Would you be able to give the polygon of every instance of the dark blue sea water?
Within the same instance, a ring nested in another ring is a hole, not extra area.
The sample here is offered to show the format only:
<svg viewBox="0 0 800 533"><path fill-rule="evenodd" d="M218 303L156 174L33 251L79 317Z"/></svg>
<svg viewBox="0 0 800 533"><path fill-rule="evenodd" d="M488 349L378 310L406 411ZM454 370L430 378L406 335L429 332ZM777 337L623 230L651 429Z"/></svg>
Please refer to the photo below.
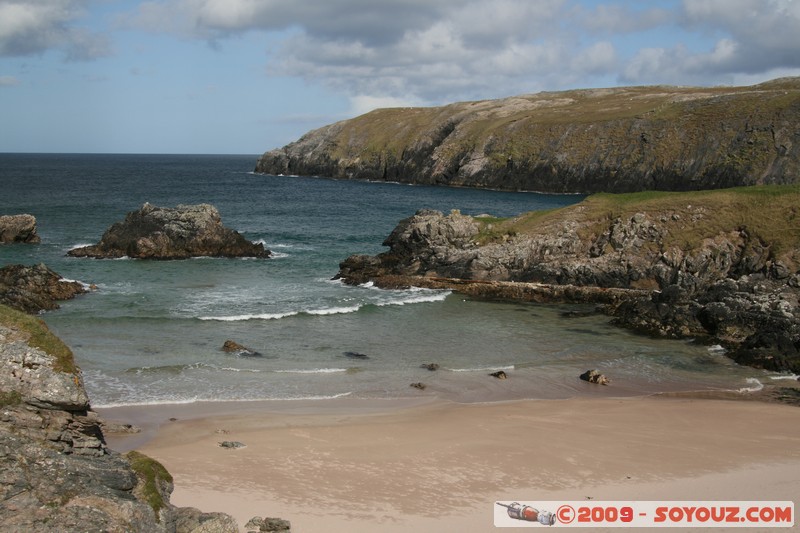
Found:
<svg viewBox="0 0 800 533"><path fill-rule="evenodd" d="M44 262L67 278L98 286L98 290L63 304L60 310L43 315L50 327L73 348L95 407L199 401L351 397L376 398L435 396L458 401L491 401L518 398L562 398L585 395L626 395L678 390L747 389L768 377L761 371L736 366L722 355L684 341L652 340L609 326L606 317L563 318L563 307L475 301L456 294L426 290L384 291L369 287L350 287L331 281L341 260L354 253L376 254L397 222L421 208L505 216L572 204L583 197L428 187L252 174L258 156L0 154L0 214L30 213L37 217L42 244L0 246L0 264ZM97 242L106 228L146 202L161 206L209 202L218 208L225 224L254 241L261 241L276 254L270 259L198 259L182 261L100 260L65 257L71 247ZM578 374L597 367L614 379L613 387L598 387L578 381ZM263 354L250 359L223 353L220 348L230 338ZM502 382L487 375L502 368L510 377ZM429 361L442 365L436 373L419 368ZM346 351L366 354L365 360L345 356ZM421 381L428 385L424 392L408 386Z"/></svg>

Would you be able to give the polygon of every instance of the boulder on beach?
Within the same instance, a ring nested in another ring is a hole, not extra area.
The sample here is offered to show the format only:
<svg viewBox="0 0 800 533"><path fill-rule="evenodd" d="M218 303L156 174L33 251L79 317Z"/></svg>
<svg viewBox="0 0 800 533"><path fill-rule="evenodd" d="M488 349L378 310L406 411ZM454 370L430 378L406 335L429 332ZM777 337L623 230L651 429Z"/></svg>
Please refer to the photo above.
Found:
<svg viewBox="0 0 800 533"><path fill-rule="evenodd" d="M419 367L426 369L430 371L435 371L439 369L440 365L437 363L424 363Z"/></svg>
<svg viewBox="0 0 800 533"><path fill-rule="evenodd" d="M254 533L291 533L291 524L289 521L278 518L267 517L263 518L256 516L249 520L245 526L245 528L248 532L252 531Z"/></svg>
<svg viewBox="0 0 800 533"><path fill-rule="evenodd" d="M264 258L269 257L270 251L265 249L263 244L250 242L237 232L224 226L218 210L210 204L180 205L174 208L155 207L146 202L139 210L128 213L124 221L113 224L103 235L98 244L76 248L69 251L68 255L75 257L114 258L127 257L143 259L184 259L194 257L249 257Z"/></svg>
<svg viewBox="0 0 800 533"><path fill-rule="evenodd" d="M19 214L17 215L6 215L0 216L0 243L40 243L40 238L37 233L36 224L36 219L33 215L27 214Z"/></svg>
<svg viewBox="0 0 800 533"><path fill-rule="evenodd" d="M592 383L604 385L609 385L611 380L597 370L593 369L587 371L580 375L580 379Z"/></svg>
<svg viewBox="0 0 800 533"><path fill-rule="evenodd" d="M507 375L504 371L500 371L494 372L490 374L489 375L498 379L502 379L503 380L507 379Z"/></svg>

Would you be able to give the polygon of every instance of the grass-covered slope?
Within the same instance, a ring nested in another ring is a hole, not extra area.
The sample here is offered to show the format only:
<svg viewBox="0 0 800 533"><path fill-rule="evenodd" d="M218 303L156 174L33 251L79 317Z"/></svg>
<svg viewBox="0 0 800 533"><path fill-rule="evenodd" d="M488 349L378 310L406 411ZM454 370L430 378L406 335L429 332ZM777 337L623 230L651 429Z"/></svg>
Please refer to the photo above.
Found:
<svg viewBox="0 0 800 533"><path fill-rule="evenodd" d="M800 78L787 78L749 87L694 88L661 86L579 90L532 94L497 100L457 103L441 107L382 109L310 132L284 148L264 153L255 171L271 174L296 174L428 184L558 192L621 192L645 190L695 190L772 183L795 183L800 173L800 141L795 137L800 121Z"/></svg>
<svg viewBox="0 0 800 533"><path fill-rule="evenodd" d="M554 226L570 221L577 223L576 237L583 241L593 240L608 228L611 221L618 219L628 220L638 213L649 213L668 229L656 241L643 241L642 246L648 251L661 251L674 247L687 251L699 249L705 239L732 231L746 230L750 238L769 248L772 258L788 260L794 265L792 258L800 254L800 185L774 185L686 192L649 191L623 194L598 193L573 206L547 211L538 211L506 219L475 219L482 224L481 241L486 243L514 235L544 236L552 232Z"/></svg>

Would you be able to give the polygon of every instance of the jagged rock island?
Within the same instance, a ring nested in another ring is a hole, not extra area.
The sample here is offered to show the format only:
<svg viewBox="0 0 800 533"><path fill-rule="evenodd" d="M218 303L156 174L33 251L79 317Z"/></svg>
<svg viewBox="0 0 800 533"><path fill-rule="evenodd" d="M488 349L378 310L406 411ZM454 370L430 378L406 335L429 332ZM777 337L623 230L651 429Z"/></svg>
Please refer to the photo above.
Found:
<svg viewBox="0 0 800 533"><path fill-rule="evenodd" d="M337 277L352 285L372 281L378 286L388 288L414 286L446 288L481 297L550 302L598 303L618 324L651 334L669 337L693 337L724 345L737 363L800 374L800 185L752 187L684 193L647 192L617 195L596 194L573 206L545 212L534 212L507 219L465 216L456 211L446 216L439 211L423 210L399 223L383 244L390 249L376 256L354 255L342 262Z"/></svg>
<svg viewBox="0 0 800 533"><path fill-rule="evenodd" d="M98 244L69 250L68 255L75 257L114 258L127 257L143 259L184 259L192 257L251 257L264 258L269 257L270 251L265 249L263 244L250 242L237 232L222 225L220 214L214 206L208 204L190 205L179 205L174 208L157 207L146 202L139 210L128 213L124 221L113 224L104 234Z"/></svg>
<svg viewBox="0 0 800 533"><path fill-rule="evenodd" d="M423 184L550 192L629 192L645 190L700 190L748 185L796 183L800 174L800 141L797 136L797 125L800 121L800 78L785 78L749 87L632 87L546 92L497 100L457 103L440 107L381 109L315 130L283 148L267 151L254 168L257 173L313 176Z"/></svg>
<svg viewBox="0 0 800 533"><path fill-rule="evenodd" d="M0 473L0 522L4 531L46 532L121 531L187 533L193 531L235 533L240 530L234 518L221 513L201 513L198 509L174 507L168 499L173 488L171 475L158 462L135 451L124 455L108 450L98 416L91 409L79 370L75 365L72 352L38 319L0 304Z"/></svg>

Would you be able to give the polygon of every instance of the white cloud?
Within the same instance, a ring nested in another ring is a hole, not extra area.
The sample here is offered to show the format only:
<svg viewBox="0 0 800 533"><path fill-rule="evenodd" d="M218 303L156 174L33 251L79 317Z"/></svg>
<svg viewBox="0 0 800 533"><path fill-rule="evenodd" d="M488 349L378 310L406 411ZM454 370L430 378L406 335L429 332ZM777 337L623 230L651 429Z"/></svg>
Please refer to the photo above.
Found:
<svg viewBox="0 0 800 533"><path fill-rule="evenodd" d="M574 16L580 20L580 24L588 30L608 34L623 34L643 31L670 23L675 19L676 14L661 8L649 8L637 10L632 10L627 5L609 3L597 5L591 10L586 9L579 5L574 8Z"/></svg>
<svg viewBox="0 0 800 533"><path fill-rule="evenodd" d="M13 76L0 76L0 87L9 87L19 85L20 82L19 79Z"/></svg>
<svg viewBox="0 0 800 533"><path fill-rule="evenodd" d="M270 32L281 43L268 54L268 72L274 75L297 77L332 88L352 98L388 98L433 104L458 100L484 98L542 90L592 85L593 80L616 80L621 83L717 84L740 77L800 67L797 30L800 26L800 0L698 0L650 5L624 1L584 2L580 0L404 0L305 0L296 3L278 0L163 0L142 2L132 20L137 27L216 42L241 32Z"/></svg>
<svg viewBox="0 0 800 533"><path fill-rule="evenodd" d="M87 4L87 0L0 0L0 56L12 57L38 54L50 49L62 49L69 60L87 60L108 55L110 50L109 40L105 36L74 26L75 21L81 17Z"/></svg>

